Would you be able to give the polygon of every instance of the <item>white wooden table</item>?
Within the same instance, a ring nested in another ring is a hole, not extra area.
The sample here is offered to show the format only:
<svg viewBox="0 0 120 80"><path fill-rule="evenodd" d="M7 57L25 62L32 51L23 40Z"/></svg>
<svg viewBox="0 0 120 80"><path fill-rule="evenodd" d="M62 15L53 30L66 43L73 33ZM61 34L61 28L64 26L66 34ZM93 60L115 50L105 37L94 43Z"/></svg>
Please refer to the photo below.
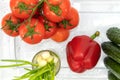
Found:
<svg viewBox="0 0 120 80"><path fill-rule="evenodd" d="M92 34L97 30L99 30L101 33L100 37L95 39L97 41L98 41L100 45L103 41L107 41L108 40L106 37L105 33L108 28L114 26L120 27L120 0L71 0L71 5L76 8L79 12L80 16L80 23L76 29L71 30L71 33L69 38L67 41L60 43L53 42L52 40L48 39L49 40L44 40L40 43L36 45L30 45L23 42L20 38L21 37L13 38L12 38L3 33L2 29L1 31L0 29L0 59L22 59L31 61L33 56L39 51L45 49L49 49L54 51L57 52L61 59L61 68L59 73L56 77L56 80L107 80L107 71L103 63L103 59L105 56L103 52L99 61L95 68L87 71L83 73L75 73L70 70L67 63L66 58L65 47L69 40L70 41L74 36L79 35L86 35L90 36ZM18 76L24 73L24 72L23 68L12 68L10 69L0 69L0 80L12 80L14 76ZM0 0L0 23L3 16L8 13L11 12L9 8L9 0ZM2 63L0 62L0 64L4 64Z"/></svg>

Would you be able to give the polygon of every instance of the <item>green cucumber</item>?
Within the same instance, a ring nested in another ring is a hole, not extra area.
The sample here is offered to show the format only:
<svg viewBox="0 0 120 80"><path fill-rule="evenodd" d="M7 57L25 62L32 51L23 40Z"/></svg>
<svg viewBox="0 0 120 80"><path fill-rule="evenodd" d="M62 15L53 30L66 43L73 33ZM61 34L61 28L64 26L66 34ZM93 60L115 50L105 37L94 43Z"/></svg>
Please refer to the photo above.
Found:
<svg viewBox="0 0 120 80"><path fill-rule="evenodd" d="M113 59L109 57L105 57L104 59L104 63L107 69L109 69L119 80L120 78L120 64L113 60Z"/></svg>
<svg viewBox="0 0 120 80"><path fill-rule="evenodd" d="M110 71L108 71L108 80L120 80L120 79L119 79Z"/></svg>
<svg viewBox="0 0 120 80"><path fill-rule="evenodd" d="M114 60L118 62L119 64L120 62L120 46L117 45L111 42L103 42L101 45L103 52Z"/></svg>
<svg viewBox="0 0 120 80"><path fill-rule="evenodd" d="M116 27L112 27L108 29L106 34L108 38L108 39L117 44L120 44L120 29Z"/></svg>

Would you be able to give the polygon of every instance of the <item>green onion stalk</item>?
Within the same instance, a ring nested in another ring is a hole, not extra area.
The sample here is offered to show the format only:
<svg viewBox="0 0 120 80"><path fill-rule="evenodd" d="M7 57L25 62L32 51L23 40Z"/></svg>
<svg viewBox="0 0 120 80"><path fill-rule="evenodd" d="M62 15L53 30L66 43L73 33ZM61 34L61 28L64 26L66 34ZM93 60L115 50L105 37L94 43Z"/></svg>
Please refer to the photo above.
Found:
<svg viewBox="0 0 120 80"><path fill-rule="evenodd" d="M0 68L8 68L17 67L29 65L31 66L31 69L27 68L24 68L25 71L26 69L26 73L20 76L16 77L15 76L13 80L27 80L25 79L30 80L54 80L56 75L58 72L60 68L60 60L58 56L53 52L49 50L43 50L39 52L33 57L33 61L31 62L24 60L20 60L4 59L0 61L5 62L9 62L14 64L4 65L0 65Z"/></svg>

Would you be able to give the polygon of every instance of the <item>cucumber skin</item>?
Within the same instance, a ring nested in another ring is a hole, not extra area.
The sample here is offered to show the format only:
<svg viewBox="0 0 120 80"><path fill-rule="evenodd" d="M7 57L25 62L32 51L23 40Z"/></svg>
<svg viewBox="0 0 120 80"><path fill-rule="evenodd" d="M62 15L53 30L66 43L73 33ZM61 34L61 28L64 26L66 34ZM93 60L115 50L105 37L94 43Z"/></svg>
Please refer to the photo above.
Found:
<svg viewBox="0 0 120 80"><path fill-rule="evenodd" d="M108 38L108 39L117 44L120 44L120 29L116 27L112 27L108 29L106 34Z"/></svg>
<svg viewBox="0 0 120 80"><path fill-rule="evenodd" d="M107 69L113 73L119 80L120 78L120 64L115 61L109 57L105 57L104 59L104 63Z"/></svg>
<svg viewBox="0 0 120 80"><path fill-rule="evenodd" d="M120 80L120 79L119 79L110 71L108 71L108 80Z"/></svg>
<svg viewBox="0 0 120 80"><path fill-rule="evenodd" d="M103 51L106 55L110 57L117 62L120 63L120 46L117 45L111 42L103 42L101 45L101 47Z"/></svg>

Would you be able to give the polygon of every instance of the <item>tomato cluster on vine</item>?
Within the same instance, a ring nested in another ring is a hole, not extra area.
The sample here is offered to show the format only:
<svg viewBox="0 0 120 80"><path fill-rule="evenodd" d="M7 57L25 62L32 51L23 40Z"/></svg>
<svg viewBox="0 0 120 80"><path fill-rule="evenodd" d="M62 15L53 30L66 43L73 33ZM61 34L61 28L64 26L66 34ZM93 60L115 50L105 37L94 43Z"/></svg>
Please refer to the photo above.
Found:
<svg viewBox="0 0 120 80"><path fill-rule="evenodd" d="M36 44L40 42L41 42L41 40L50 38L55 41L57 42L61 42L66 40L69 36L70 32L70 30L78 26L80 18L78 12L75 8L71 6L70 0L10 0L10 5L11 13L6 14L3 18L1 23L2 25L2 30L8 35L14 37L20 36L22 40L26 42L27 43L32 44Z"/></svg>

